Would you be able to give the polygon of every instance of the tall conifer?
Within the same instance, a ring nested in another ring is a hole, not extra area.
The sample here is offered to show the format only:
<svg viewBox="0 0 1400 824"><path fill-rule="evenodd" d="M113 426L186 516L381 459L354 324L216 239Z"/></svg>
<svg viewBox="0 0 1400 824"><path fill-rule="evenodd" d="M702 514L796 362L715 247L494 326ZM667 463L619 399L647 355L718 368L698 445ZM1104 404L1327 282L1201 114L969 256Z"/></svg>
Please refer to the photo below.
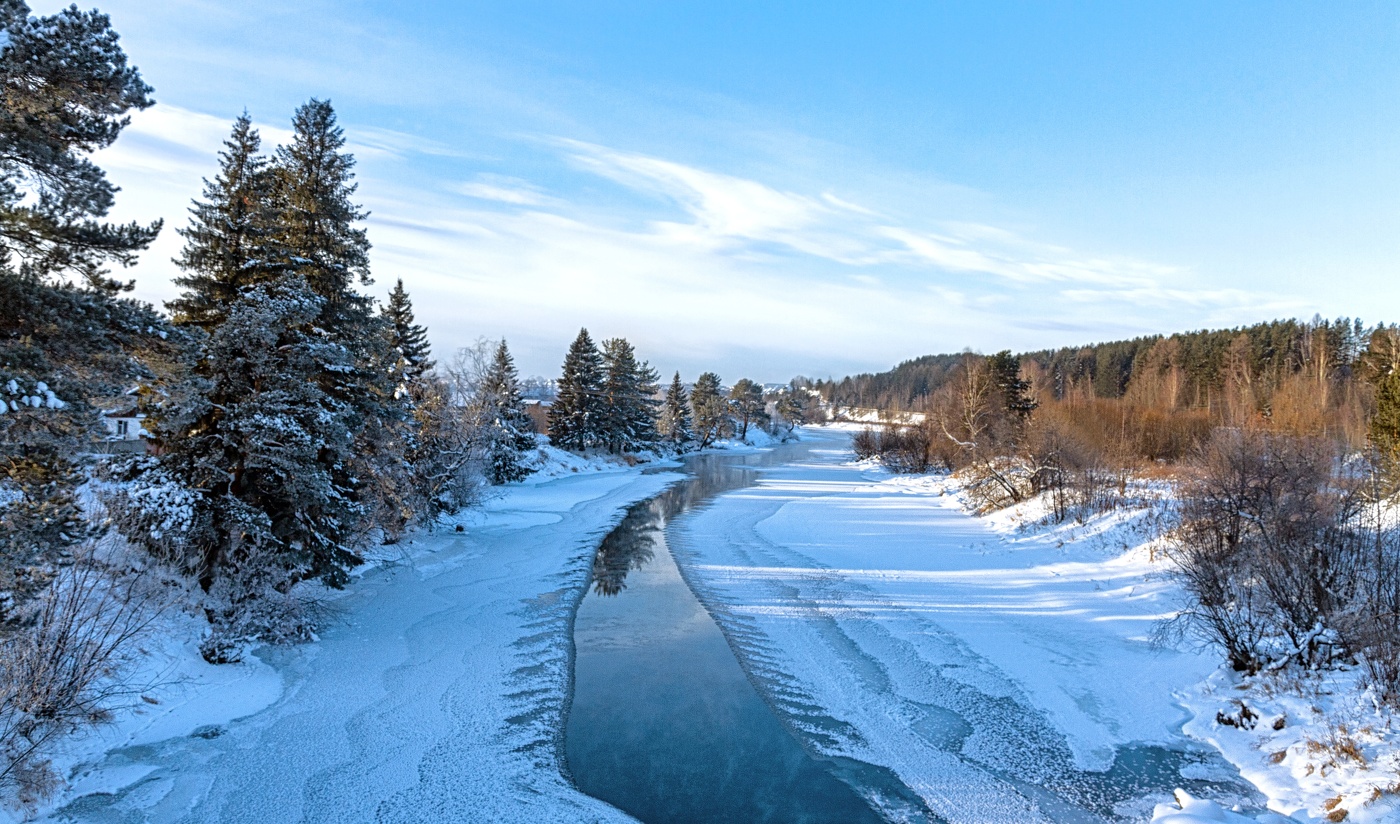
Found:
<svg viewBox="0 0 1400 824"><path fill-rule="evenodd" d="M272 198L272 179L266 158L260 155L260 137L246 112L237 119L220 155L220 171L212 181L205 180L204 200L192 204L190 224L178 232L187 241L176 263L185 273L173 280L184 292L166 305L176 323L197 326L209 333L225 321L228 309L244 288L272 277L278 269L278 254L272 242L275 220Z"/></svg>
<svg viewBox="0 0 1400 824"><path fill-rule="evenodd" d="M390 325L390 333L395 348L404 362L403 372L407 380L416 380L434 367L435 363L430 358L430 349L425 328L415 323L411 301L403 285L402 279L398 279L382 312L383 317Z"/></svg>
<svg viewBox="0 0 1400 824"><path fill-rule="evenodd" d="M536 447L532 421L525 410L517 372L506 342L502 339L497 347L478 388L479 426L483 429L487 460L486 475L491 484L501 484L521 480L532 471L523 464L524 453Z"/></svg>
<svg viewBox="0 0 1400 824"><path fill-rule="evenodd" d="M678 372L676 372L662 404L658 422L658 430L663 440L678 452L687 452L694 441L695 437L693 430L689 396L682 383Z"/></svg>
<svg viewBox="0 0 1400 824"><path fill-rule="evenodd" d="M652 448L656 443L657 374L648 364L637 360L634 347L622 337L604 341L602 348L603 374L599 431L602 441L609 451L617 454Z"/></svg>
<svg viewBox="0 0 1400 824"><path fill-rule="evenodd" d="M601 445L601 387L603 375L602 358L586 329L581 329L566 355L555 401L549 411L550 438L552 443L564 449L579 450Z"/></svg>

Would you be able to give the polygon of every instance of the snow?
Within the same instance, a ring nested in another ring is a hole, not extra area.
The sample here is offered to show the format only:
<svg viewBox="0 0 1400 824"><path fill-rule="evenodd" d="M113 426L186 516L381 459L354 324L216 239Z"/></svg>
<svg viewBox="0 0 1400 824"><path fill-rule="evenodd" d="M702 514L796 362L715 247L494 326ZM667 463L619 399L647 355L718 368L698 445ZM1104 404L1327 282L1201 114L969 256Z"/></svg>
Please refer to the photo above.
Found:
<svg viewBox="0 0 1400 824"><path fill-rule="evenodd" d="M1400 817L1389 784L1400 768L1389 721L1355 689L1355 674L1339 670L1293 686L1221 672L1211 650L1161 649L1150 640L1154 625L1178 603L1154 550L1159 525L1149 504L1052 526L1036 500L980 518L970 515L955 478L896 475L849 458L849 425L804 430L812 459L763 471L757 484L676 519L667 535L682 571L774 708L814 749L887 767L950 822L1082 820L1082 810L1162 823L1322 821L1344 808L1348 821L1379 822ZM654 494L678 477L655 455L640 463L602 455L578 456L541 444L528 480L494 490L480 506L395 548L366 569L336 605L339 616L315 645L261 649L242 664L211 667L197 657L198 619L174 627L149 650L147 700L111 725L71 744L58 760L72 783L45 812L53 821L626 821L628 817L572 788L562 772L560 738L569 692L572 614L583 590L593 549L629 504ZM1230 786L1231 764L1266 796L1271 816L1247 790L1210 796L1155 784L1149 798L1115 782L1128 754L1158 746L1189 755L1168 765L1182 786ZM1242 700L1260 717L1252 729L1221 726L1216 712L1237 713ZM755 437L718 446L737 455L772 445ZM1144 484L1138 491L1145 502L1167 490Z"/></svg>
<svg viewBox="0 0 1400 824"><path fill-rule="evenodd" d="M1217 664L1209 654L1156 648L1149 637L1157 619L1172 610L1172 587L1156 576L1141 522L1148 512L1121 512L1083 526L1024 531L1037 513L1023 509L980 520L969 515L955 484L945 477L891 475L877 468L850 463L844 432L805 435L829 440L814 462L767 471L758 485L677 523L674 546L692 583L765 688L827 750L891 768L938 814L953 821L1043 821L1052 801L1036 794L1034 784L1108 770L1122 747L1154 745L1191 749L1180 728L1186 717L1174 694L1206 677Z"/></svg>
<svg viewBox="0 0 1400 824"><path fill-rule="evenodd" d="M544 476L509 488L455 526L416 536L393 562L365 572L335 605L338 617L313 645L261 649L244 664L209 667L197 658L197 628L185 627L190 646L171 644L152 650L149 668L172 676L145 694L152 699L89 738L73 743L61 762L72 783L44 812L45 820L265 822L294 821L626 821L626 816L574 790L562 776L557 744L569 689L572 612L586 581L593 548L629 504L654 494L679 477L671 472L645 473L601 459L578 461L548 452Z"/></svg>
<svg viewBox="0 0 1400 824"><path fill-rule="evenodd" d="M1223 821L1227 824L1253 824L1258 821L1267 824L1276 824L1289 821L1282 816L1266 813L1253 817L1244 815L1225 809L1215 802L1195 798L1185 791L1178 789L1175 793L1175 801L1171 804L1160 804L1155 807L1152 820L1153 824L1218 824Z"/></svg>
<svg viewBox="0 0 1400 824"><path fill-rule="evenodd" d="M1182 697L1195 716L1186 726L1187 733L1214 746L1270 799L1269 807L1300 820L1326 820L1325 815L1339 809L1347 811L1346 821L1361 822L1393 821L1400 817L1400 735L1395 735L1393 714L1379 708L1358 682L1359 673L1353 668L1299 675L1244 678L1224 667L1202 683L1184 691ZM1239 726L1218 723L1218 714L1238 720L1245 705L1254 717Z"/></svg>

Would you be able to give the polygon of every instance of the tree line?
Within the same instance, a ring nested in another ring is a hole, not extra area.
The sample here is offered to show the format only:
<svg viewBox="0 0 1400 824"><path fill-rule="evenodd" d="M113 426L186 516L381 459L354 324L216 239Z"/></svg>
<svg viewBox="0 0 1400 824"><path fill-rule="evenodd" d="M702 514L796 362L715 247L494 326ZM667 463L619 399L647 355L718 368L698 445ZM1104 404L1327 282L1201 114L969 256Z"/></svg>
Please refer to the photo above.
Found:
<svg viewBox="0 0 1400 824"><path fill-rule="evenodd" d="M1175 489L1164 550L1186 597L1178 617L1161 628L1166 637L1188 636L1218 646L1236 669L1249 673L1295 668L1305 671L1340 664L1360 665L1377 698L1400 708L1400 539L1394 516L1400 484L1400 328L1341 321L1281 322L1236 330L1165 337L1100 347L1092 358L1060 352L958 356L935 389L914 406L920 422L868 428L854 437L857 456L877 458L893 470L917 473L936 466L959 472L973 503L985 511L1042 495L1052 520L1081 519L1120 506L1138 506L1134 479L1145 473L1170 479ZM1096 380L1113 374L1106 397Z"/></svg>
<svg viewBox="0 0 1400 824"><path fill-rule="evenodd" d="M401 278L382 304L362 290L372 284L365 213L356 202L355 164L330 101L312 99L294 112L290 140L267 150L249 115L238 116L180 234L178 294L160 310L125 295L134 285L112 273L135 262L163 225L107 222L117 191L89 156L114 142L134 112L152 106L151 89L129 63L105 15L72 9L35 17L21 0L0 0L0 265L0 792L23 807L40 799L59 782L44 755L56 738L105 718L124 687L118 674L146 628L163 609L186 609L208 621L199 649L210 662L236 661L254 643L310 639L324 612L317 588L343 588L372 545L397 542L405 531L476 502L486 485L519 482L538 465L542 448L507 341L483 341L438 364ZM764 390L747 378L726 389L712 372L688 388L677 374L663 393L656 373L622 337L595 346L585 330L570 348L548 418L554 445L581 452L670 455L705 448L760 427L785 435L811 414L808 393ZM100 412L134 402L143 410L151 455L99 456L106 434Z"/></svg>

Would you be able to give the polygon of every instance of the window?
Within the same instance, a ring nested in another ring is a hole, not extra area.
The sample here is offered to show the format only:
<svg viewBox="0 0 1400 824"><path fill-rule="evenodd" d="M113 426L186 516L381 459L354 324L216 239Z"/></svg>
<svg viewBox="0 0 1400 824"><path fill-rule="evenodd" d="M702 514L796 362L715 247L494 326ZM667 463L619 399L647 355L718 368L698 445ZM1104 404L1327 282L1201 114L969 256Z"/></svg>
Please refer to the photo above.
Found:
<svg viewBox="0 0 1400 824"><path fill-rule="evenodd" d="M118 420L116 423L116 434L120 437L126 438L129 433L129 420Z"/></svg>

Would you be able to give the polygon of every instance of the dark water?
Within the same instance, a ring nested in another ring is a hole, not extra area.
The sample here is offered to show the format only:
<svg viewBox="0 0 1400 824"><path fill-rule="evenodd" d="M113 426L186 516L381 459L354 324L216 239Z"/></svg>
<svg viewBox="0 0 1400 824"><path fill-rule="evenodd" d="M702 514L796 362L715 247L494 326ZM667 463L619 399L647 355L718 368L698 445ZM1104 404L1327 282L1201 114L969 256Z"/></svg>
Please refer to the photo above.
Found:
<svg viewBox="0 0 1400 824"><path fill-rule="evenodd" d="M576 655L574 693L566 735L566 754L573 777L582 791L612 804L645 822L767 822L873 824L882 820L838 774L852 776L852 763L816 757L806 752L751 685L719 629L681 577L665 541L665 525L677 515L724 492L750 485L755 466L790 460L806 450L793 446L755 457L699 456L686 465L693 476L656 498L635 506L602 544L595 558L593 587L580 606L575 627ZM870 766L869 782L883 785L895 779Z"/></svg>
<svg viewBox="0 0 1400 824"><path fill-rule="evenodd" d="M687 586L666 544L666 527L673 519L728 492L754 485L758 468L804 459L812 447L796 444L754 456L699 456L686 462L687 479L653 499L637 504L602 542L594 558L593 585L578 609L574 633L576 648L574 695L565 735L565 752L572 775L580 789L646 822L781 822L863 824L889 820L939 821L889 770L847 759L818 757L806 751L749 681L718 626ZM1103 822L1142 815L1144 799L1168 795L1174 787L1251 807L1258 796L1212 753L1147 746L1124 747L1108 772L1085 772L1069 766L1068 752L1053 746L1058 768L1000 769L981 763L1035 801L1048 818L1066 824ZM988 718L941 710L949 735L941 748L967 758L962 740ZM1032 712L1005 697L981 696L982 708L1003 707L1007 717ZM1186 778L1182 772L1205 766L1216 779ZM864 799L872 799L887 816L878 816ZM1126 803L1139 809L1127 813L1118 806ZM1051 753L1026 754L1037 760Z"/></svg>

